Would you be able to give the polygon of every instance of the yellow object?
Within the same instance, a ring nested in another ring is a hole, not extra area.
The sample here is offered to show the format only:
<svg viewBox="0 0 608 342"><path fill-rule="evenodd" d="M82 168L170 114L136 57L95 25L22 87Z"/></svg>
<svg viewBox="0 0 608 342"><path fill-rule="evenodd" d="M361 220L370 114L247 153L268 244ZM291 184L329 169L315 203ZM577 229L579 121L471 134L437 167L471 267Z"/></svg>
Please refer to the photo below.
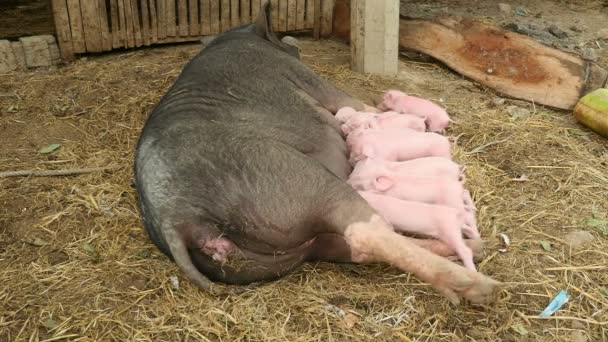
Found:
<svg viewBox="0 0 608 342"><path fill-rule="evenodd" d="M599 134L607 138L608 138L608 89L604 88L600 88L582 97L574 108L574 116L578 122L588 127Z"/></svg>

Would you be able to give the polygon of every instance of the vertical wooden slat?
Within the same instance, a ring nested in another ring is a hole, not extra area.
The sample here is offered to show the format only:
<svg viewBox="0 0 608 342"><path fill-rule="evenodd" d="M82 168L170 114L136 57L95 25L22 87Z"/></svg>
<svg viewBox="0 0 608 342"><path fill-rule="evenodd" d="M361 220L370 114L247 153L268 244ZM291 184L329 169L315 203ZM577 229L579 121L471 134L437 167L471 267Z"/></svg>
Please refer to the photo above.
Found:
<svg viewBox="0 0 608 342"><path fill-rule="evenodd" d="M170 37L176 36L176 15L175 0L164 0L165 4L166 32L166 36L172 36Z"/></svg>
<svg viewBox="0 0 608 342"><path fill-rule="evenodd" d="M179 31L179 35L182 36L187 36L189 31L188 26L188 11L187 0L178 0L178 11Z"/></svg>
<svg viewBox="0 0 608 342"><path fill-rule="evenodd" d="M189 35L192 36L196 36L200 34L199 15L198 4L198 0L189 0Z"/></svg>
<svg viewBox="0 0 608 342"><path fill-rule="evenodd" d="M112 48L117 48L122 47L121 39L120 34L120 27L119 22L118 7L117 0L111 0L110 5L111 22Z"/></svg>
<svg viewBox="0 0 608 342"><path fill-rule="evenodd" d="M151 40L150 25L150 21L148 5L148 0L139 0L141 5L141 15L142 19L141 24L141 28L143 43L145 45L150 45Z"/></svg>
<svg viewBox="0 0 608 342"><path fill-rule="evenodd" d="M62 57L66 61L71 61L74 57L72 42L67 4L66 0L52 0L52 8L58 43Z"/></svg>
<svg viewBox="0 0 608 342"><path fill-rule="evenodd" d="M240 12L239 0L231 0L230 11L231 18L231 22L230 27L233 28L239 26L240 24L239 15L240 17L239 10Z"/></svg>
<svg viewBox="0 0 608 342"><path fill-rule="evenodd" d="M210 9L210 5L209 0L200 0L199 6L201 35L209 35L211 32Z"/></svg>
<svg viewBox="0 0 608 342"><path fill-rule="evenodd" d="M99 25L99 17L97 11L98 6L97 1L91 0L87 1L82 1L80 5L84 32L85 47L88 52L101 52L102 48L101 33Z"/></svg>
<svg viewBox="0 0 608 342"><path fill-rule="evenodd" d="M251 0L252 2L252 22L256 20L259 15L260 10L261 6L261 0Z"/></svg>
<svg viewBox="0 0 608 342"><path fill-rule="evenodd" d="M278 11L279 9L278 17L279 23L279 27L277 31L283 32L287 31L287 24L288 4L288 0L280 0L279 2L279 6Z"/></svg>
<svg viewBox="0 0 608 342"><path fill-rule="evenodd" d="M84 36L80 7L80 0L67 0L68 12L72 37L73 53L81 53L86 52Z"/></svg>
<svg viewBox="0 0 608 342"><path fill-rule="evenodd" d="M287 30L292 31L296 29L297 10L296 5L296 0L288 0L287 19Z"/></svg>
<svg viewBox="0 0 608 342"><path fill-rule="evenodd" d="M315 0L306 0L306 15L305 19L306 23L305 24L307 29L311 29L314 27L315 19Z"/></svg>
<svg viewBox="0 0 608 342"><path fill-rule="evenodd" d="M135 46L139 48L142 44L141 25L139 13L138 4L137 5L138 0L130 0L131 4L131 8L134 37L135 39Z"/></svg>
<svg viewBox="0 0 608 342"><path fill-rule="evenodd" d="M210 14L211 32L212 34L216 34L220 32L221 28L220 11L220 0L210 0Z"/></svg>
<svg viewBox="0 0 608 342"><path fill-rule="evenodd" d="M106 0L96 0L98 8L97 11L99 18L99 23L102 42L102 51L108 51L112 49L112 38L109 29L108 19L107 12L108 8L106 6Z"/></svg>
<svg viewBox="0 0 608 342"><path fill-rule="evenodd" d="M126 25L126 18L124 2L126 0L117 0L118 2L118 11L120 22L119 20L120 26L120 31L119 29L121 46L124 47L128 47L129 44L127 34L128 31Z"/></svg>
<svg viewBox="0 0 608 342"><path fill-rule="evenodd" d="M157 11L158 27L158 38L161 39L165 38L167 34L166 11L166 7L165 0L157 0L156 4L157 4L156 13Z"/></svg>
<svg viewBox="0 0 608 342"><path fill-rule="evenodd" d="M334 0L322 0L322 16L320 32L321 37L326 38L330 36L332 32L333 26L333 20Z"/></svg>
<svg viewBox="0 0 608 342"><path fill-rule="evenodd" d="M322 5L321 7L322 0L314 0L314 19L313 32L313 36L316 40L320 38L321 31L322 11Z"/></svg>
<svg viewBox="0 0 608 342"><path fill-rule="evenodd" d="M156 4L156 0L149 0L150 25L151 37L151 43L153 43L157 42L158 38L158 21Z"/></svg>
<svg viewBox="0 0 608 342"><path fill-rule="evenodd" d="M270 0L271 2L271 13L272 29L276 32L279 28L279 0Z"/></svg>
<svg viewBox="0 0 608 342"><path fill-rule="evenodd" d="M296 21L296 25L295 29L300 30L304 29L305 28L305 24L306 4L306 0L297 0L296 10L297 16Z"/></svg>
<svg viewBox="0 0 608 342"><path fill-rule="evenodd" d="M240 25L245 25L251 23L251 5L250 0L240 0L241 9L240 12Z"/></svg>
<svg viewBox="0 0 608 342"><path fill-rule="evenodd" d="M221 26L220 28L221 32L227 31L230 27L230 0L222 0L221 5Z"/></svg>
<svg viewBox="0 0 608 342"><path fill-rule="evenodd" d="M135 37L133 29L133 17L131 4L131 0L120 0L125 2L124 3L125 26L126 38L127 43L125 47L135 47Z"/></svg>

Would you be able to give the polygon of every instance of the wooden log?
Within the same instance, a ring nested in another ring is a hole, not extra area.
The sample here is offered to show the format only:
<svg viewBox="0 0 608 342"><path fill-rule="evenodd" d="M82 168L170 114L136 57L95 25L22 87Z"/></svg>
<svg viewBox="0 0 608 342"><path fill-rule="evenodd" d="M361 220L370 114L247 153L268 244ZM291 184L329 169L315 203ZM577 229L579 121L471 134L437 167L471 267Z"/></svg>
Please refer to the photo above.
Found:
<svg viewBox="0 0 608 342"><path fill-rule="evenodd" d="M108 17L107 12L108 8L106 6L106 0L96 0L99 25L101 38L102 50L105 51L110 51L112 48L112 39L109 28Z"/></svg>
<svg viewBox="0 0 608 342"><path fill-rule="evenodd" d="M119 48L123 46L123 40L121 39L120 20L118 12L118 5L117 0L110 0L110 15L111 25L112 47L113 49Z"/></svg>
<svg viewBox="0 0 608 342"><path fill-rule="evenodd" d="M199 6L199 1L197 0L189 0L189 35L192 36L196 36L200 34L199 13L198 4Z"/></svg>
<svg viewBox="0 0 608 342"><path fill-rule="evenodd" d="M238 27L240 24L240 5L239 0L231 0L230 3L230 27L233 28Z"/></svg>
<svg viewBox="0 0 608 342"><path fill-rule="evenodd" d="M148 0L140 0L141 8L141 32L143 43L144 45L149 46L151 43L151 37L150 18L148 4Z"/></svg>
<svg viewBox="0 0 608 342"><path fill-rule="evenodd" d="M187 36L189 32L188 25L188 11L187 0L178 0L178 9L179 35L182 36Z"/></svg>
<svg viewBox="0 0 608 342"><path fill-rule="evenodd" d="M397 74L398 70L399 53L398 49L399 39L399 0L352 0L351 59L351 68L357 72L377 74L387 76L393 76Z"/></svg>
<svg viewBox="0 0 608 342"><path fill-rule="evenodd" d="M199 14L201 33L203 35L208 35L212 32L211 28L210 9L210 5L209 0L200 0L199 5Z"/></svg>
<svg viewBox="0 0 608 342"><path fill-rule="evenodd" d="M72 43L72 38L70 29L68 9L66 0L52 0L52 9L54 21L58 43L61 54L64 61L70 61L74 59L74 55Z"/></svg>
<svg viewBox="0 0 608 342"><path fill-rule="evenodd" d="M295 29L300 30L305 29L305 25L306 5L306 0L297 0L296 3L296 20Z"/></svg>
<svg viewBox="0 0 608 342"><path fill-rule="evenodd" d="M248 24L252 22L251 17L251 4L250 0L240 0L240 6L241 4L240 11L240 25L244 25Z"/></svg>
<svg viewBox="0 0 608 342"><path fill-rule="evenodd" d="M130 0L133 30L133 34L135 45L135 47L140 47L142 44L142 40L140 20L138 7L137 2L139 0Z"/></svg>
<svg viewBox="0 0 608 342"><path fill-rule="evenodd" d="M73 53L82 53L86 52L85 40L81 14L80 1L78 0L67 0L67 4L72 38Z"/></svg>
<svg viewBox="0 0 608 342"><path fill-rule="evenodd" d="M158 39L158 20L157 11L156 0L150 0L149 5L150 21L151 43L156 43Z"/></svg>
<svg viewBox="0 0 608 342"><path fill-rule="evenodd" d="M321 38L327 38L331 35L332 31L333 22L333 18L334 0L322 0L322 5L321 12L322 10L321 21L320 34ZM398 9L397 11L397 17L398 15Z"/></svg>
<svg viewBox="0 0 608 342"><path fill-rule="evenodd" d="M223 32L227 31L230 27L230 0L222 0L221 5L220 29L222 33Z"/></svg>
<svg viewBox="0 0 608 342"><path fill-rule="evenodd" d="M164 0L165 4L165 8L166 30L166 36L174 37L177 33L176 11L175 0Z"/></svg>
<svg viewBox="0 0 608 342"><path fill-rule="evenodd" d="M305 26L307 29L311 29L314 27L315 17L315 0L306 0L306 9L305 22Z"/></svg>
<svg viewBox="0 0 608 342"><path fill-rule="evenodd" d="M287 24L288 4L288 0L280 0L279 3L278 12L279 27L277 31L282 32L288 31L287 30Z"/></svg>
<svg viewBox="0 0 608 342"><path fill-rule="evenodd" d="M156 5L157 3L157 7L158 29L158 39L162 39L166 37L167 35L167 21L166 4L165 0L157 0Z"/></svg>
<svg viewBox="0 0 608 342"><path fill-rule="evenodd" d="M526 100L553 107L572 110L581 97L589 92L606 85L608 72L596 64L585 60L578 56L545 46L524 35L495 28L473 20L455 17L432 20L400 20L400 47L417 51L433 57L459 73L508 96Z"/></svg>
<svg viewBox="0 0 608 342"><path fill-rule="evenodd" d="M210 12L211 28L211 32L212 34L216 34L220 33L221 29L221 22L220 15L221 17L220 5L219 0L210 0Z"/></svg>
<svg viewBox="0 0 608 342"><path fill-rule="evenodd" d="M297 6L296 8L297 3L296 0L288 0L287 3L287 25L286 30L289 31L293 31L296 29L297 11Z"/></svg>

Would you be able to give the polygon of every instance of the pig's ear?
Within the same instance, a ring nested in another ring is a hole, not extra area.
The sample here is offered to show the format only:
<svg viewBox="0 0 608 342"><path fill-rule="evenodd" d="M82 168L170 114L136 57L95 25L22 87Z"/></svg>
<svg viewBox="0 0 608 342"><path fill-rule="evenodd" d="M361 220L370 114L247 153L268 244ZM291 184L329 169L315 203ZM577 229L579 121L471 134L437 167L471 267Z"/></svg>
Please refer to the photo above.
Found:
<svg viewBox="0 0 608 342"><path fill-rule="evenodd" d="M391 178L384 176L378 176L380 177L376 177L374 184L374 188L379 191L383 192L389 190L394 184L393 180Z"/></svg>
<svg viewBox="0 0 608 342"><path fill-rule="evenodd" d="M255 24L255 30L257 35L269 41L275 45L275 46L299 59L299 54L298 47L287 44L279 40L276 34L272 29L271 12L271 6L269 0L262 0L264 1Z"/></svg>

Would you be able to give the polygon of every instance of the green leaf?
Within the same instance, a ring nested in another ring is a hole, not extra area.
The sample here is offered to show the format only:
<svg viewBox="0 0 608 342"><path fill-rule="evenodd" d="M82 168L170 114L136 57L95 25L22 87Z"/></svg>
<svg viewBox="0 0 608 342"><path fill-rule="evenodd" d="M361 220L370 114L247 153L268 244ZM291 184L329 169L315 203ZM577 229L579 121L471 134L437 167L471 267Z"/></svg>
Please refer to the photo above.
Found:
<svg viewBox="0 0 608 342"><path fill-rule="evenodd" d="M604 287L603 289L602 287L602 291L605 298L606 297L608 300L608 287Z"/></svg>
<svg viewBox="0 0 608 342"><path fill-rule="evenodd" d="M146 259L151 257L151 253L150 250L146 249L144 249L137 253L137 255L139 258Z"/></svg>
<svg viewBox="0 0 608 342"><path fill-rule="evenodd" d="M40 149L39 152L40 153L45 154L50 153L56 150L60 147L61 147L61 144L52 144L50 145L49 145Z"/></svg>
<svg viewBox="0 0 608 342"><path fill-rule="evenodd" d="M518 323L510 327L514 330L514 331L523 336L527 335L528 333L528 331L524 328L522 324Z"/></svg>
<svg viewBox="0 0 608 342"><path fill-rule="evenodd" d="M19 108L19 106L14 104L13 105L9 105L7 108L8 111L11 112L16 112Z"/></svg>
<svg viewBox="0 0 608 342"><path fill-rule="evenodd" d="M601 232L604 236L608 236L608 220L604 219L596 218L590 218L584 223L589 227L591 227L596 229Z"/></svg>
<svg viewBox="0 0 608 342"><path fill-rule="evenodd" d="M83 249L87 252L91 254L95 254L97 253L95 247L93 245L89 244L85 244L84 246L83 244Z"/></svg>
<svg viewBox="0 0 608 342"><path fill-rule="evenodd" d="M43 322L43 326L47 328L49 331L55 329L58 325L58 323L54 320L51 318L50 318Z"/></svg>
<svg viewBox="0 0 608 342"><path fill-rule="evenodd" d="M544 250L548 252L551 251L551 243L549 241L543 240L539 242L541 243L540 244Z"/></svg>

